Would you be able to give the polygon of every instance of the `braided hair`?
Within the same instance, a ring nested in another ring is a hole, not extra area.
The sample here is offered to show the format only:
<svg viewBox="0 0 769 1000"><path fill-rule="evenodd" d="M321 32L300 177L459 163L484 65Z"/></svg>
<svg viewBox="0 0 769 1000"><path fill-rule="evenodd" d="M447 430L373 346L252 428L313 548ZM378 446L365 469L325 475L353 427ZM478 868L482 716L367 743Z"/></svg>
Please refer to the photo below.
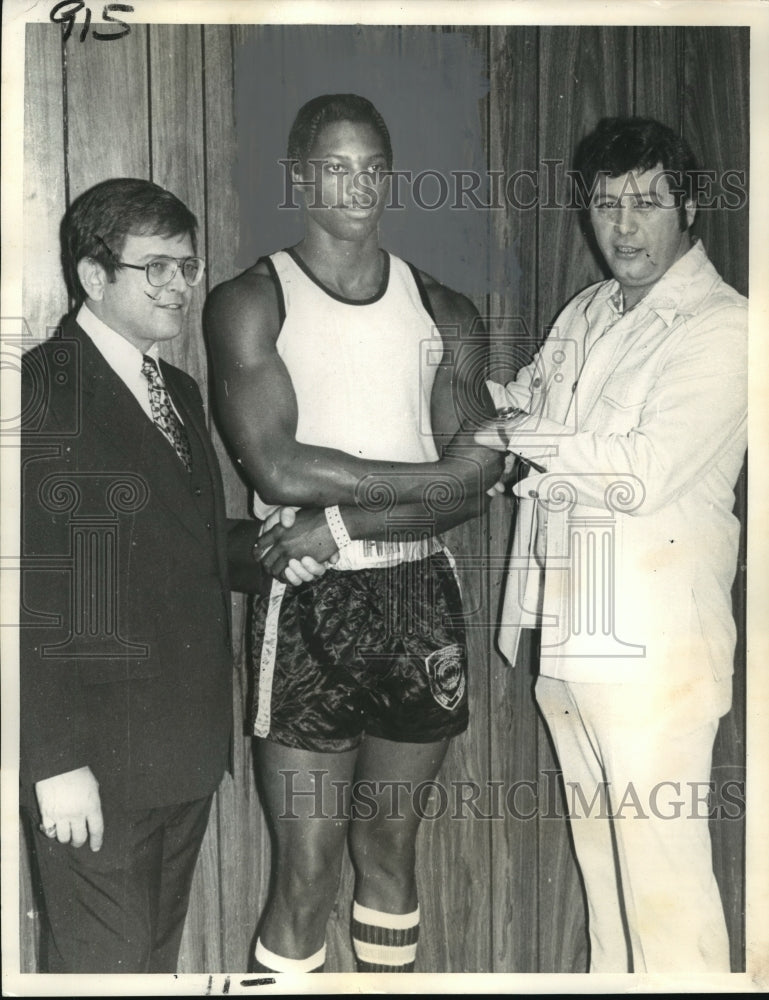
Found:
<svg viewBox="0 0 769 1000"><path fill-rule="evenodd" d="M370 101L363 97L353 94L330 94L316 97L306 103L299 109L290 131L288 142L288 158L301 163L306 162L317 136L325 125L335 122L344 121L369 124L378 134L383 142L388 170L392 167L392 148L388 129L381 115Z"/></svg>

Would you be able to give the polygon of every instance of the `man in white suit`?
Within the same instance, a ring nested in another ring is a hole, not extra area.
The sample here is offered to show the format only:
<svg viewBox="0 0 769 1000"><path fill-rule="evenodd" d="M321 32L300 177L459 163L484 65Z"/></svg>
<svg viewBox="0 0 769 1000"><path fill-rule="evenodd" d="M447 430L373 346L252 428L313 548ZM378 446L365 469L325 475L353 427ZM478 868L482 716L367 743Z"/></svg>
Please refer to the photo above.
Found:
<svg viewBox="0 0 769 1000"><path fill-rule="evenodd" d="M729 947L722 905L713 873L706 798L718 720L730 707L735 630L730 595L736 567L739 526L733 514L734 490L746 447L747 301L717 275L701 243L689 235L696 209L691 181L695 163L687 144L659 121L605 118L579 148L577 167L589 196L591 228L614 279L591 285L568 303L535 359L505 386L491 384L495 401L508 417L477 432L477 441L535 463L514 489L520 497L499 638L500 650L514 663L520 627L541 626L541 655L535 695L551 733L563 772L575 849L587 894L592 972L664 972L729 971Z"/></svg>

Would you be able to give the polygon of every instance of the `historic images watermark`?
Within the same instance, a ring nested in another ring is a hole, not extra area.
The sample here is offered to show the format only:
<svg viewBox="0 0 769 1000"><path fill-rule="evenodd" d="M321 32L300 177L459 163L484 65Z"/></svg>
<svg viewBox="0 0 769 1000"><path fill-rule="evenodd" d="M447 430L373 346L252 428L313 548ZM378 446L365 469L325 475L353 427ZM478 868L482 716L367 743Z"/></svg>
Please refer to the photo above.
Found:
<svg viewBox="0 0 769 1000"><path fill-rule="evenodd" d="M562 782L560 770L547 769L540 772L535 780L427 780L416 783L404 780L367 780L353 781L333 779L326 769L311 769L301 778L298 769L281 770L283 803L280 819L313 820L401 820L411 813L431 821L447 818L453 821L497 821L510 817L517 820L592 819L675 821L685 819L741 820L745 811L745 784L743 778L734 776L706 782L696 781L664 780L645 788L631 782L622 788L603 783L589 789L577 782Z"/></svg>
<svg viewBox="0 0 769 1000"><path fill-rule="evenodd" d="M535 169L477 171L468 169L442 170L375 169L351 171L340 169L334 161L312 158L307 161L310 175L308 179L298 177L295 171L296 161L284 158L277 161L283 172L283 197L278 209L297 209L303 200L310 209L339 208L353 201L361 209L372 208L385 196L385 210L405 210L410 204L428 212L448 208L455 211L480 210L586 210L593 201L604 197L608 175L599 173L589 188L580 173L568 167L565 160L558 158L543 158ZM641 193L633 173L627 175L619 198L651 199L652 203L663 204L670 193L689 196L701 211L718 210L736 211L744 208L748 199L746 170L731 168L726 170L696 169L683 176L679 171L660 169L652 177L648 193Z"/></svg>

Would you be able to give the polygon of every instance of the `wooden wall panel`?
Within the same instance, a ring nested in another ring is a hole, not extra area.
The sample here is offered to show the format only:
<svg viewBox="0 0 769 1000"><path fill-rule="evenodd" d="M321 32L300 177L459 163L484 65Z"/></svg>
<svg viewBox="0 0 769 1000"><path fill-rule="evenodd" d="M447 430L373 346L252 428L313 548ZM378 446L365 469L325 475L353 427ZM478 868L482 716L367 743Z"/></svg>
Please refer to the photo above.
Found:
<svg viewBox="0 0 769 1000"><path fill-rule="evenodd" d="M147 32L146 26L134 25L130 34L114 43L100 41L89 34L82 44L74 31L65 46L65 77L67 100L65 111L67 126L66 166L69 182L69 201L99 181L112 177L133 177L148 178L150 174Z"/></svg>
<svg viewBox="0 0 769 1000"><path fill-rule="evenodd" d="M489 836L485 821L473 822L464 806L454 811L456 780L472 781L482 786L488 778L489 635L484 623L488 598L483 562L486 555L487 526L485 517L465 523L445 535L445 541L457 561L466 620L470 721L468 730L452 742L438 777L449 794L449 810L440 820L423 822L418 841L417 868L423 919L417 963L418 971L492 971L490 939L487 927L477 923L477 914L488 908ZM463 35L487 59L487 28L459 27L453 30ZM469 135L463 162L472 162L473 135ZM440 259L425 265L440 274L443 269ZM474 300L481 314L485 313L486 301ZM479 115L486 119L485 102L479 106ZM465 929L477 925L478 933L466 934ZM446 247L447 255L456 253L455 247Z"/></svg>
<svg viewBox="0 0 769 1000"><path fill-rule="evenodd" d="M64 115L62 80L64 52L60 33L43 24L29 24L26 28L24 166L24 226L21 250L23 257L23 291L24 314L31 336L36 339L44 339L67 311L67 295L61 276L59 245L59 224L66 206Z"/></svg>
<svg viewBox="0 0 769 1000"><path fill-rule="evenodd" d="M509 496L493 500L488 517L489 601L485 616L490 627L489 770L492 780L503 782L504 791L517 786L522 790L502 805L503 820L491 822L491 877L488 881L494 972L527 972L537 968L538 939L530 930L536 925L539 899L534 875L537 846L537 819L525 819L532 801L522 782L537 782L537 716L531 694L532 680L527 633L522 637L524 648L518 667L513 670L496 651L495 635L506 576L504 565L514 523L515 501ZM491 28L490 169L504 171L507 209L494 211L492 268L490 376L496 381L505 382L525 363L541 339L536 308L538 276L536 207L518 208L530 201L530 189L522 171L537 171L538 129L537 103L538 83L532 68L538 60L538 28ZM516 174L522 180L509 184ZM529 109L529 113L516 113L521 108Z"/></svg>
<svg viewBox="0 0 769 1000"><path fill-rule="evenodd" d="M258 917L266 897L270 862L269 838L259 805L254 779L251 740L245 733L244 724L248 683L246 665L246 597L233 593L233 628L235 643L234 726L234 775L225 779L218 793L218 818L222 957L224 970L246 970ZM207 290L237 273L236 260L239 204L232 173L237 152L233 80L233 47L249 29L207 25L203 33L205 122L205 213L208 224L205 251L207 262ZM212 434L221 465L229 516L240 517L248 515L248 491L238 475L212 421Z"/></svg>
<svg viewBox="0 0 769 1000"><path fill-rule="evenodd" d="M200 249L206 246L204 147L202 45L200 26L174 25L152 25L147 28L149 39L149 133L151 148L150 179L177 195L198 217L198 239ZM201 317L206 288L204 281L193 289L184 334L164 344L160 353L165 359L187 371L197 380L206 403L208 378L206 354L202 336Z"/></svg>
<svg viewBox="0 0 769 1000"><path fill-rule="evenodd" d="M539 244L538 255L540 274L538 305L541 322L547 324L558 310L579 290L603 275L601 269L588 250L580 229L578 211L558 208L558 189L543 179L553 167L546 166L546 161L559 161L569 167L578 141L604 116L629 114L632 106L633 61L632 56L632 28L568 27L545 27L540 29L539 68L539 156L542 178L539 208Z"/></svg>
<svg viewBox="0 0 769 1000"><path fill-rule="evenodd" d="M749 160L749 28L714 29L692 27L685 30L682 87L685 99L682 128L701 169L715 171L717 179L713 187L706 190L716 204L722 191L719 180L728 170L744 170L747 185ZM740 208L728 208L736 199L729 195L724 209L701 206L693 230L700 235L715 266L724 279L745 295L748 289L748 207L746 198Z"/></svg>
<svg viewBox="0 0 769 1000"><path fill-rule="evenodd" d="M633 29L632 36L634 59L632 114L642 117L656 118L676 131L680 130L684 98L682 81L683 37L689 29L669 28L662 30L650 31L638 27Z"/></svg>

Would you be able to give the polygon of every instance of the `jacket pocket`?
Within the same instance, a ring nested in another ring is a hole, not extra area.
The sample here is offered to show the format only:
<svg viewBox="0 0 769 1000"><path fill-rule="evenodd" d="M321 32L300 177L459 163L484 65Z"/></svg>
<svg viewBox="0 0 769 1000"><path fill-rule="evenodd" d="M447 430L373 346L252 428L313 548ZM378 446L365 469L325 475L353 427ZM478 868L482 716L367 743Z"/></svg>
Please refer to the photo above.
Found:
<svg viewBox="0 0 769 1000"><path fill-rule="evenodd" d="M600 395L603 401L620 410L625 411L641 407L645 402L649 389L646 380L641 380L638 375L628 374L629 375L612 377L604 385Z"/></svg>

